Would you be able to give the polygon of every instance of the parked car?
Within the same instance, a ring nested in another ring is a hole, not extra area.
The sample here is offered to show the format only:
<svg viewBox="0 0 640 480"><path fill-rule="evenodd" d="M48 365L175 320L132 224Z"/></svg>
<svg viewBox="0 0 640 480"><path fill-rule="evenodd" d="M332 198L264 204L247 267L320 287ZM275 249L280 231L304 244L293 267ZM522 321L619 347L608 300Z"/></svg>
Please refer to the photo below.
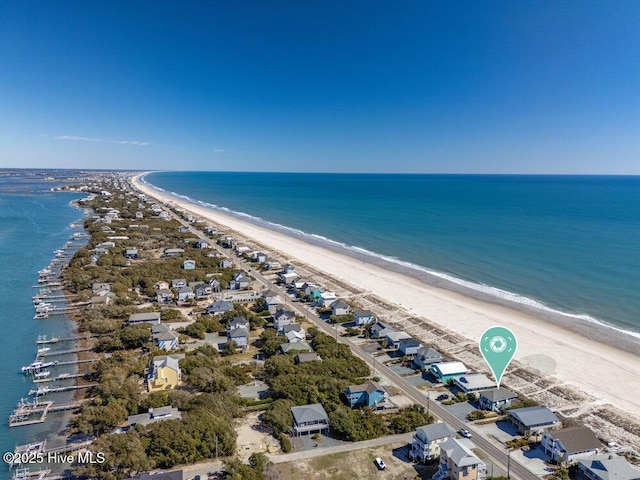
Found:
<svg viewBox="0 0 640 480"><path fill-rule="evenodd" d="M379 470L383 470L387 467L386 466L384 462L380 457L376 457L374 462L376 466Z"/></svg>
<svg viewBox="0 0 640 480"><path fill-rule="evenodd" d="M471 438L472 436L472 435L468 430L464 429L460 429L458 433L462 436L466 438Z"/></svg>
<svg viewBox="0 0 640 480"><path fill-rule="evenodd" d="M450 397L446 394L440 394L436 399L437 401L441 401L446 400Z"/></svg>

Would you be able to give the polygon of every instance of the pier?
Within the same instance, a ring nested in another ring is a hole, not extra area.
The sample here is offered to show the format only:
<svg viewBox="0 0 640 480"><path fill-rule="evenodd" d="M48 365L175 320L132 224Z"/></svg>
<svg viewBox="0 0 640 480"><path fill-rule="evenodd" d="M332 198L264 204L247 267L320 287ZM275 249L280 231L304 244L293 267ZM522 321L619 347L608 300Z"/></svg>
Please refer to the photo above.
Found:
<svg viewBox="0 0 640 480"><path fill-rule="evenodd" d="M33 380L33 383L46 383L60 381L68 380L72 379L85 377L88 373L78 373L76 374L61 374L56 377L52 378L37 378Z"/></svg>
<svg viewBox="0 0 640 480"><path fill-rule="evenodd" d="M42 358L46 357L59 356L77 353L88 351L92 351L93 347L87 347L83 348L78 348L66 350L58 351L47 351L38 353L36 357Z"/></svg>
<svg viewBox="0 0 640 480"><path fill-rule="evenodd" d="M32 403L26 402L22 399L15 410L9 417L9 427L16 427L37 424L45 422L49 413L53 413L67 411L77 410L86 400L56 405L51 401L41 402L36 398ZM36 418L31 418L39 413L41 415Z"/></svg>
<svg viewBox="0 0 640 480"><path fill-rule="evenodd" d="M57 337L53 336L48 339L46 335L42 335L37 338L36 345L41 345L58 343L78 341L84 340L88 340L92 338L97 338L101 335L93 335L70 337Z"/></svg>
<svg viewBox="0 0 640 480"><path fill-rule="evenodd" d="M58 393L62 392L71 391L94 387L99 384L95 383L93 384L75 385L63 387L50 387L46 386L38 389L33 389L29 391L29 395L33 395L40 396L45 395L51 393Z"/></svg>

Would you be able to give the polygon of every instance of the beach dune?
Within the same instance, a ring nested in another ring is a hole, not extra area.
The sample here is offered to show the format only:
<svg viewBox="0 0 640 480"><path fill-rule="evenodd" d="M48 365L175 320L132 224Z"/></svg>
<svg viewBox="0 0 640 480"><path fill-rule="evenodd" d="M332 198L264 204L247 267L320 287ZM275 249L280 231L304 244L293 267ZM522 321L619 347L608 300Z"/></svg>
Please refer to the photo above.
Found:
<svg viewBox="0 0 640 480"><path fill-rule="evenodd" d="M589 338L545 320L513 308L483 301L455 292L431 286L413 277L377 266L232 217L211 209L199 206L158 191L138 181L138 175L133 182L140 191L163 202L169 202L227 229L231 229L273 251L282 252L288 260L304 264L382 299L387 303L399 306L411 315L468 338L470 345L475 345L483 332L491 326L500 325L510 328L517 336L519 343L515 361L537 370L547 377L551 377L592 397L590 405L609 404L633 418L640 418L640 356L604 343L595 338Z"/></svg>

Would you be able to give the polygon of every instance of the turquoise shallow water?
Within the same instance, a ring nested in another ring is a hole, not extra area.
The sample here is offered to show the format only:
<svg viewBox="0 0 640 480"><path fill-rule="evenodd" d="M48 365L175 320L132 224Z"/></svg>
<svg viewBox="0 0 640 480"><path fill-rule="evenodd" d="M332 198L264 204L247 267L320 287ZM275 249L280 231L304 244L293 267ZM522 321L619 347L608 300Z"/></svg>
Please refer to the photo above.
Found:
<svg viewBox="0 0 640 480"><path fill-rule="evenodd" d="M640 327L640 177L578 176L298 174L210 172L162 172L146 175L146 181L162 189L314 242L344 249L354 255L367 256L373 261L384 258L418 274L430 272L432 281L447 280L500 299L505 299L546 312L566 312L575 324L601 322L638 335Z"/></svg>
<svg viewBox="0 0 640 480"><path fill-rule="evenodd" d="M15 446L50 436L50 445L62 439L55 435L65 427L67 417L57 414L51 416L47 424L15 428L8 428L8 417L20 399L34 386L20 371L21 366L31 363L36 355L36 339L40 334L67 336L71 334L74 325L64 317L51 317L45 320L33 320L34 311L31 298L37 290L30 287L37 282L38 271L47 266L53 257L53 252L64 245L72 233L69 224L81 218L82 212L68 205L71 200L79 198L78 194L60 193L47 193L52 183L29 179L0 178L0 282L0 329L3 333L0 337L0 349L3 361L0 370L0 385L2 392L0 403L0 452L13 451ZM0 464L0 478L10 478L9 470ZM56 393L54 401L63 402L67 397ZM65 371L60 368L55 373L61 373Z"/></svg>

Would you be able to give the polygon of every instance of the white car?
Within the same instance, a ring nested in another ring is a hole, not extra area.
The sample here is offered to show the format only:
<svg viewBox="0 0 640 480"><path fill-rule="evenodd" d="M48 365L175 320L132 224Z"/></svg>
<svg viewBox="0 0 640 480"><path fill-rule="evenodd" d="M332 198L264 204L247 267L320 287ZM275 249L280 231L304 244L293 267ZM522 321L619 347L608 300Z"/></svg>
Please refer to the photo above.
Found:
<svg viewBox="0 0 640 480"><path fill-rule="evenodd" d="M383 470L387 467L386 466L383 460L379 457L377 457L374 462L379 470Z"/></svg>
<svg viewBox="0 0 640 480"><path fill-rule="evenodd" d="M459 429L459 434L464 437L467 438L471 438L472 436L472 435L469 431L465 429L461 429L460 431Z"/></svg>

